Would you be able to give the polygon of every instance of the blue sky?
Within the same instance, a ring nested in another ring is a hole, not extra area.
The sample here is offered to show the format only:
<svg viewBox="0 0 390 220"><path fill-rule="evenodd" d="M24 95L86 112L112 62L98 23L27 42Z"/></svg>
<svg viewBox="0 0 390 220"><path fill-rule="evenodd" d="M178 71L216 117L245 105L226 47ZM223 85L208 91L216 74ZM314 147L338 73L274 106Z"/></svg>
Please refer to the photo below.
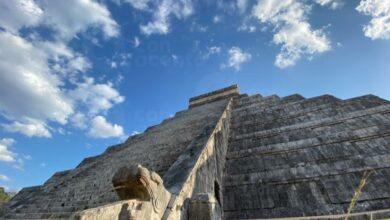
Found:
<svg viewBox="0 0 390 220"><path fill-rule="evenodd" d="M119 143L130 135L140 132L187 107L189 97L233 84L239 84L241 91L249 94L260 93L264 95L276 94L282 96L299 93L307 97L330 94L344 99L371 93L390 100L390 0L232 0L228 1L184 0L68 0L2 0L0 4L0 185L10 190L18 190L23 187L41 184L57 171L74 168L84 158L102 153L107 146Z"/></svg>

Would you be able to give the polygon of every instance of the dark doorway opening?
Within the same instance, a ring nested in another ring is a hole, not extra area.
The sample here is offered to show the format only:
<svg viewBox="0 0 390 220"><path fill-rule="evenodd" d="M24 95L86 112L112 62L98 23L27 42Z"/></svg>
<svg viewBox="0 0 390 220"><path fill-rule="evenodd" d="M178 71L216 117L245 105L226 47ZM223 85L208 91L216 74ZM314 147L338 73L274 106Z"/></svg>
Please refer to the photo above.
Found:
<svg viewBox="0 0 390 220"><path fill-rule="evenodd" d="M214 181L214 195L219 204L221 205L221 201L220 197L221 199L220 191L220 187L218 182L216 181Z"/></svg>

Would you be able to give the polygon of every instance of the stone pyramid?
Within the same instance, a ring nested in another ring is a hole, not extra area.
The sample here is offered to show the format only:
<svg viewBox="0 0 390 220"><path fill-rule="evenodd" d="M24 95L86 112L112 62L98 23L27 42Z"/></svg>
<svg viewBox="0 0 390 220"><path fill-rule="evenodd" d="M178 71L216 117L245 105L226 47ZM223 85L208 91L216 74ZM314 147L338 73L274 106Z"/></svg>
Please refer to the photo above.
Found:
<svg viewBox="0 0 390 220"><path fill-rule="evenodd" d="M131 137L123 143L109 148L101 155L84 159L75 169L56 173L42 185L22 189L5 207L4 219L264 219L279 218L312 219L354 219L378 219L390 217L390 152L390 102L372 95L343 100L327 95L307 99L297 94L285 97L240 94L237 85L191 98L188 109L176 113L174 117L164 120L161 124L150 127L143 133Z"/></svg>

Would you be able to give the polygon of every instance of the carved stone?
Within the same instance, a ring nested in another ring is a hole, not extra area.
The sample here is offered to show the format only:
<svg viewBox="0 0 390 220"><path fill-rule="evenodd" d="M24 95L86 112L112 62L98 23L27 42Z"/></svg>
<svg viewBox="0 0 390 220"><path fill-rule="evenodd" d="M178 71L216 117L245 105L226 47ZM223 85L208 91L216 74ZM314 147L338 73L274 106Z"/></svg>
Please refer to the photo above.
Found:
<svg viewBox="0 0 390 220"><path fill-rule="evenodd" d="M156 173L145 168L140 165L132 165L134 166L122 167L114 174L112 179L112 183L120 199L124 200L135 199L141 201L148 201L152 203L153 209L155 213L159 213L163 212L170 198L170 193L166 190L164 186L163 181L160 176Z"/></svg>
<svg viewBox="0 0 390 220"><path fill-rule="evenodd" d="M130 219L135 220L154 219L156 220L161 218L170 199L170 193L164 188L163 181L158 174L145 168L140 165L133 165L119 168L112 178L112 183L119 197L123 201L116 203L96 208L85 210L72 217L82 220L98 220L113 219L126 220Z"/></svg>

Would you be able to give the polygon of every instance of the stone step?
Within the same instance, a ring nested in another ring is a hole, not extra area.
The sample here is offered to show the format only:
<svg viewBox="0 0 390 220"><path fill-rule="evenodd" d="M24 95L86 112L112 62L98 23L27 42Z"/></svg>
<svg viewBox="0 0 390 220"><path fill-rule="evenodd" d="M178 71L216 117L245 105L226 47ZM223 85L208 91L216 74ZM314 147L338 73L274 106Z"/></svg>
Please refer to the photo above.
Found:
<svg viewBox="0 0 390 220"><path fill-rule="evenodd" d="M346 212L356 189L362 177L362 172L353 172L310 180L285 184L253 184L228 187L224 187L224 208L225 214L231 212L233 213L238 210L242 212L239 218L260 218L279 217L277 214L283 214L280 217L295 216L312 216L342 214ZM356 212L385 209L389 207L390 192L385 189L377 189L377 185L386 183L390 177L390 169L381 169L376 172L371 174L364 189L353 211ZM270 210L279 210L276 212L270 212ZM245 210L250 211L245 214Z"/></svg>
<svg viewBox="0 0 390 220"><path fill-rule="evenodd" d="M384 137L387 137L389 131L389 127L385 128L386 127L380 126L373 126L352 131L348 132L340 132L322 136L316 137L311 137L306 139L302 139L294 141L277 143L277 144L259 146L251 148L232 151L227 152L227 159L232 159L244 157L248 157L258 155L265 155L276 154L285 152L296 151L302 149L324 145L336 144L346 142L353 142L364 141L367 139L372 139Z"/></svg>
<svg viewBox="0 0 390 220"><path fill-rule="evenodd" d="M284 104L287 103L296 102L300 101L305 100L305 97L301 96L303 95L297 94L291 94L293 95L286 96L282 98L282 102L280 102Z"/></svg>
<svg viewBox="0 0 390 220"><path fill-rule="evenodd" d="M262 97L261 95L257 94L240 100L236 100L236 102L233 102L233 106L234 105L236 109L239 108L243 110L247 110L245 109L250 108L259 104L263 104L267 102L279 100L281 104L284 104L293 102L297 102L305 99L304 97L299 94L295 94L287 96L280 98L279 96L275 95L268 96L266 97Z"/></svg>
<svg viewBox="0 0 390 220"><path fill-rule="evenodd" d="M44 213L49 213L68 212L72 213L73 212L100 206L105 205L109 203L117 201L118 199L115 200L102 202L96 202L92 200L76 201L66 201L68 202L60 201L52 201L48 200L48 201L35 202L32 204L25 205L15 210L16 213L37 213L35 212Z"/></svg>
<svg viewBox="0 0 390 220"><path fill-rule="evenodd" d="M297 148L289 150L275 152L262 154L263 153L258 154L254 153L249 155L228 159L226 163L226 173L232 175L256 172L261 172L292 167L308 166L317 164L328 163L332 163L343 160L368 156L373 156L390 154L390 135L385 137L374 137L370 139L363 139L359 141L352 142L348 141L329 144L317 145L304 148Z"/></svg>
<svg viewBox="0 0 390 220"><path fill-rule="evenodd" d="M248 108L253 107L260 106L265 107L269 107L274 106L281 102L281 98L279 96L275 95L273 95L269 96L255 99L252 100L243 104L240 104L234 105L232 113L235 114Z"/></svg>
<svg viewBox="0 0 390 220"><path fill-rule="evenodd" d="M305 181L309 179L315 179L324 176L338 175L338 174L354 172L360 172L363 170L371 169L376 170L381 169L390 168L390 155L379 155L377 156L373 156L362 158L353 158L335 162L333 163L326 163L307 166L285 168L261 172L254 172L250 173L225 176L224 181L225 186L231 186L260 183L265 184L277 183L282 184L293 182Z"/></svg>
<svg viewBox="0 0 390 220"><path fill-rule="evenodd" d="M336 127L349 126L349 125L354 126L353 124L360 123L366 123L370 124L375 125L374 123L380 123L382 119L387 121L390 113L390 106L388 111L385 110L373 113L367 113L366 115L362 115L358 117L346 117L347 113L335 113L334 115L312 116L305 117L305 119L298 120L293 122L287 123L288 120L284 120L285 124L281 122L279 127L275 126L266 126L263 124L255 124L247 127L243 126L239 129L233 130L231 132L231 140L237 139L241 139L243 137L252 137L256 136L260 133L264 133L265 131L276 130L279 128L292 127L301 128L302 132L309 132L305 135L315 134L317 133L312 133L319 130L323 127L333 127L337 129ZM310 128L310 130L304 129L302 128ZM301 126L305 124L309 126ZM311 120L306 118L313 118ZM292 130L291 128L286 130ZM281 131L286 131L285 129ZM275 135L275 132L272 133Z"/></svg>
<svg viewBox="0 0 390 220"><path fill-rule="evenodd" d="M255 132L247 134L237 135L234 136L234 139L250 138L258 135L269 136L282 132L290 130L299 129L309 127L320 127L325 125L329 125L333 124L356 118L366 117L368 116L379 117L379 115L387 115L390 109L390 105L384 105L376 107L349 112L340 113L331 117L327 117L316 120L300 123L293 124L271 129L262 130Z"/></svg>
<svg viewBox="0 0 390 220"><path fill-rule="evenodd" d="M74 213L70 212L66 212L50 213L41 213L34 212L30 213L15 213L9 214L4 217L7 219L48 219L55 219L60 220L65 219L69 219L69 217Z"/></svg>
<svg viewBox="0 0 390 220"><path fill-rule="evenodd" d="M16 212L29 213L40 212L49 212L65 210L70 212L81 209L83 207L88 204L88 200L83 203L80 202L76 205L75 203L71 205L65 205L65 203L52 203L49 201L43 201L41 202L34 202L34 204L30 204L24 205L16 210ZM62 209L60 210L55 210L57 209Z"/></svg>
<svg viewBox="0 0 390 220"><path fill-rule="evenodd" d="M312 107L318 108L318 106L322 106L325 104L331 104L340 103L343 101L332 96L326 95L321 96L294 102L281 102L277 105L271 106L255 105L242 109L242 111L238 111L232 114L232 118L233 122L237 120L239 121L248 118L253 118L252 114L255 115L265 112L263 113L277 112L281 111L283 112L298 111L309 108L314 108Z"/></svg>
<svg viewBox="0 0 390 220"><path fill-rule="evenodd" d="M333 96L327 95L316 97L296 102L278 105L270 108L265 108L260 105L253 108L247 108L240 112L241 115L245 117L235 117L240 115L234 114L232 119L234 123L235 120L242 121L248 119L254 119L262 115L261 113L269 114L270 113L275 113L280 114L287 113L291 114L293 111L293 115L302 110L309 112L316 109L332 106L336 107L348 105L349 106L359 106L367 108L380 105L389 104L389 101L384 100L376 96L368 95L359 97L352 99L348 99L343 101Z"/></svg>
<svg viewBox="0 0 390 220"><path fill-rule="evenodd" d="M292 208L295 207L303 207L308 209L306 211L322 210L313 215L318 215L329 214L337 210L337 206L328 203L321 193L321 187L315 182L301 182L294 184L270 185L255 184L232 187L226 187L224 191L224 211L247 210L257 209L264 210L285 209L289 213L284 213L283 217L290 216L302 216L303 210ZM265 218L270 217L262 215L261 217ZM340 207L338 211L342 212L343 211ZM260 217L259 215L250 217Z"/></svg>
<svg viewBox="0 0 390 220"><path fill-rule="evenodd" d="M271 106L260 103L254 104L245 108L241 109L241 111L233 111L232 116L233 123L234 122L244 120L248 118L253 118L252 115L261 115L261 113L270 114L268 113L276 112L274 113L286 111L287 108L290 111L296 111L293 109L297 109L300 110L300 105L295 104L303 101L301 101L285 103L281 103L282 99L279 104L273 105Z"/></svg>
<svg viewBox="0 0 390 220"><path fill-rule="evenodd" d="M354 130L360 130L365 131L364 129L373 127L378 124L383 123L379 126L383 129L390 127L390 112L385 114L368 115L356 118L347 119L342 121L340 120L336 122L319 125L304 127L299 129L295 129L274 133L270 135L256 135L250 138L246 139L240 139L236 140L233 138L230 140L229 151L243 150L261 146L274 145L279 143L283 143L294 142L301 140L308 139L315 137L323 139L329 139L326 135L331 135L342 132Z"/></svg>
<svg viewBox="0 0 390 220"><path fill-rule="evenodd" d="M278 110L274 109L267 109L260 111L256 111L251 114L243 114L243 116L234 117L233 114L232 123L232 128L234 129L241 126L249 126L252 124L266 123L270 123L275 120L282 121L291 118L303 117L309 115L314 115L318 113L324 112L341 111L352 111L358 109L363 109L370 108L384 104L374 99L368 102L366 97L361 97L356 99L344 101L343 102L339 101L335 103L329 102L324 103L326 104L311 106L312 107L307 106L303 107L306 101L304 101L298 105L289 105L291 106L282 105ZM327 97L326 100L330 101L329 97Z"/></svg>
<svg viewBox="0 0 390 220"><path fill-rule="evenodd" d="M252 103L261 101L263 98L264 97L259 94L255 94L257 95L253 95L244 97L235 97L233 100L233 105L239 107L247 105L250 105Z"/></svg>
<svg viewBox="0 0 390 220"><path fill-rule="evenodd" d="M256 103L250 104L252 105L248 105L244 108L241 108L241 111L237 111L233 112L233 119L236 115L245 114L249 114L252 112L258 112L258 109L267 110L269 110L283 108L282 106L287 106L292 105L296 103L300 102L306 99L302 96L298 94L293 94L295 95L292 95L280 98L279 96L273 95L271 96L263 98L264 101ZM266 101L266 98L270 99Z"/></svg>
<svg viewBox="0 0 390 220"><path fill-rule="evenodd" d="M318 108L313 110L309 109L295 112L294 111L290 111L287 113L270 112L266 114L261 114L256 115L256 118L232 122L231 126L233 131L236 133L246 129L261 128L261 126L268 129L273 127L284 126L290 124L298 123L302 123L306 121L315 120L320 120L318 119L334 116L341 114L347 114L351 112L377 107L377 105L363 106L359 106L347 104L340 106L322 106L322 108Z"/></svg>
<svg viewBox="0 0 390 220"><path fill-rule="evenodd" d="M295 130L306 129L310 128L314 129L318 127L330 126L351 120L356 120L354 119L360 118L371 117L375 119L379 117L382 121L383 117L385 120L390 110L390 105L377 106L378 107L345 113L339 114L331 117L323 118L318 120L305 122L301 123L297 123L292 125L288 125L276 128L261 130L254 132L239 135L235 135L229 139L233 143L239 141L245 141L262 138L274 136L280 133L283 133Z"/></svg>
<svg viewBox="0 0 390 220"><path fill-rule="evenodd" d="M106 190L100 189L89 189L79 188L75 190L73 194L69 192L71 189L65 187L66 191L61 189L58 191L53 192L48 195L36 196L35 200L21 206L16 207L17 205L15 203L13 210L26 213L29 212L37 212L37 210L41 210L47 212L60 212L61 210L72 211L83 209L94 206L96 206L120 200L119 199L114 191L110 187L110 193L102 194L95 192L101 192Z"/></svg>
<svg viewBox="0 0 390 220"><path fill-rule="evenodd" d="M228 158L244 157L248 155L255 154L273 154L280 151L293 151L302 148L317 146L323 144L329 144L342 142L349 141L356 141L361 140L367 138L381 137L386 135L390 128L390 125L380 125L376 126L364 127L347 132L341 131L332 133L330 132L323 135L312 137L300 138L299 136L291 138L287 141L265 140L261 138L257 140L241 140L240 145L228 146L231 148L227 155Z"/></svg>
<svg viewBox="0 0 390 220"><path fill-rule="evenodd" d="M322 136L299 140L297 141L283 142L271 145L265 145L258 147L236 151L228 152L227 159L227 173L242 173L247 169L249 173L255 170L262 170L268 167L278 168L278 166L285 167L292 164L296 161L296 165L305 165L305 158L323 160L327 162L326 158L333 152L337 152L341 157L351 155L368 155L369 151L380 153L385 153L389 151L385 147L389 141L390 131L390 126L386 127L381 125L347 132L332 133L326 136ZM229 166L230 162L235 160L240 160L236 163L236 167ZM339 148L343 147L346 151L350 145L349 152L345 152Z"/></svg>
<svg viewBox="0 0 390 220"><path fill-rule="evenodd" d="M390 210L388 209L389 205L387 202L388 199L382 199L380 200L376 200L373 204L369 201L360 202L356 204L356 205L360 212L354 212L348 215L346 214L348 207L345 207L343 212L342 209L337 209L333 211L330 211L326 214L319 209L317 210L310 210L306 213L301 207L286 207L270 209L246 209L240 210L224 211L224 219L255 219L262 220L275 219L286 220L291 219L298 220L319 220L323 219L330 220L344 220L348 216L348 220L365 220L380 219L382 220L390 218ZM291 213L291 216L299 216L299 218L290 218L286 217L285 213ZM382 210L379 210L375 207L383 207ZM296 210L303 210L300 212ZM366 209L361 207L367 207ZM369 211L367 211L369 207Z"/></svg>
<svg viewBox="0 0 390 220"><path fill-rule="evenodd" d="M378 126L369 125L366 127L365 123L353 124L358 120L354 120L349 123L346 121L343 123L331 124L324 126L316 126L276 133L272 135L259 135L252 138L245 139L241 139L236 141L230 142L228 152L232 152L236 151L260 149L267 149L276 146L282 145L287 147L296 144L304 145L307 143L311 144L319 142L317 140L322 142L327 141L341 137L353 135L360 133L369 132L381 130L388 130L390 126L389 123L389 116L387 116L386 121L387 124L383 124ZM348 126L355 129L354 131L350 131L346 132L341 129L348 128Z"/></svg>

